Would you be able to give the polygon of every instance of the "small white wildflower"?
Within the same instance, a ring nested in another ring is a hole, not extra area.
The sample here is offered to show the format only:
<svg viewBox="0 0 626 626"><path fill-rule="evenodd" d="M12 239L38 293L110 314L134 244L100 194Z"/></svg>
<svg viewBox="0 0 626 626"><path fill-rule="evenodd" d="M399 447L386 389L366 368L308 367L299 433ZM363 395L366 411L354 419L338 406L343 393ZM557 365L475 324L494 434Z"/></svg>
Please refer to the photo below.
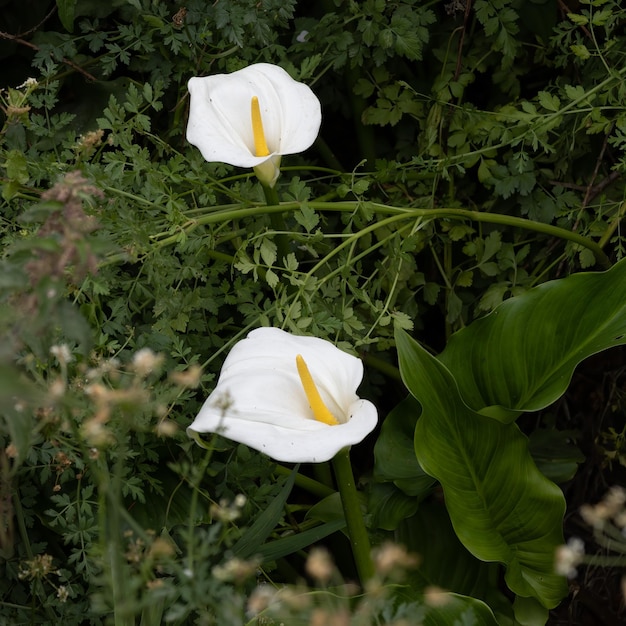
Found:
<svg viewBox="0 0 626 626"><path fill-rule="evenodd" d="M98 367L88 369L85 375L88 380L93 380L107 375L114 375L121 365L119 359L112 357L99 364Z"/></svg>
<svg viewBox="0 0 626 626"><path fill-rule="evenodd" d="M429 585L424 590L424 600L427 605L433 607L442 607L451 602L452 598L449 592L435 585Z"/></svg>
<svg viewBox="0 0 626 626"><path fill-rule="evenodd" d="M331 557L328 551L323 548L312 548L305 565L306 570L309 575L318 582L324 584L330 580L334 571L334 565Z"/></svg>
<svg viewBox="0 0 626 626"><path fill-rule="evenodd" d="M25 88L29 89L33 89L37 87L39 83L38 83L37 79L33 78L34 77L29 77L23 83L18 86L17 85L17 89L21 89Z"/></svg>
<svg viewBox="0 0 626 626"><path fill-rule="evenodd" d="M84 422L81 427L81 432L90 445L97 448L106 446L115 442L115 438L98 417L96 416Z"/></svg>
<svg viewBox="0 0 626 626"><path fill-rule="evenodd" d="M65 585L62 585L58 587L57 592L57 596L59 599L61 603L65 603L70 595L69 590Z"/></svg>
<svg viewBox="0 0 626 626"><path fill-rule="evenodd" d="M413 568L418 565L418 560L417 556L408 552L404 546L389 542L385 542L373 553L374 563L377 573L383 577L405 570Z"/></svg>
<svg viewBox="0 0 626 626"><path fill-rule="evenodd" d="M144 377L151 373L160 366L164 359L163 355L156 354L149 348L142 348L134 354L132 362L133 369L136 371L139 376Z"/></svg>
<svg viewBox="0 0 626 626"><path fill-rule="evenodd" d="M296 37L296 41L300 43L304 43L307 39L310 32L306 30L302 30Z"/></svg>
<svg viewBox="0 0 626 626"><path fill-rule="evenodd" d="M156 434L161 437L171 437L175 435L178 431L178 425L174 422L168 419L164 419L159 421L155 429Z"/></svg>
<svg viewBox="0 0 626 626"><path fill-rule="evenodd" d="M277 591L270 585L264 584L255 588L249 598L247 605L247 614L249 618L253 618L263 611L268 608L275 598Z"/></svg>
<svg viewBox="0 0 626 626"><path fill-rule="evenodd" d="M609 514L613 517L619 514L623 509L626 502L626 489L620 486L612 486L604 498L603 501L608 510Z"/></svg>
<svg viewBox="0 0 626 626"><path fill-rule="evenodd" d="M618 486L613 486L608 492L601 501L594 505L586 504L581 506L580 513L585 522L597 529L602 528L610 519L618 517L623 512L626 501L626 490Z"/></svg>
<svg viewBox="0 0 626 626"><path fill-rule="evenodd" d="M57 378L49 385L49 392L51 397L56 400L61 399L64 395L66 390L66 386L65 381L61 378Z"/></svg>
<svg viewBox="0 0 626 626"><path fill-rule="evenodd" d="M203 369L198 365L192 365L187 370L171 372L169 376L172 381L176 384L186 388L195 388L199 386Z"/></svg>
<svg viewBox="0 0 626 626"><path fill-rule="evenodd" d="M215 578L222 581L240 583L247 579L255 573L259 565L258 561L254 560L246 561L236 557L220 565L213 567L212 572Z"/></svg>
<svg viewBox="0 0 626 626"><path fill-rule="evenodd" d="M577 574L576 566L580 564L584 556L584 543L579 537L571 537L566 545L562 545L557 548L555 556L555 570L557 574L570 578L574 578Z"/></svg>
<svg viewBox="0 0 626 626"><path fill-rule="evenodd" d="M220 500L219 504L212 504L210 508L210 515L214 518L224 523L232 522L239 518L241 514L241 509L243 505L239 506L237 502L237 496L234 503L230 503L225 499Z"/></svg>
<svg viewBox="0 0 626 626"><path fill-rule="evenodd" d="M61 365L65 365L72 361L73 359L71 352L69 348L66 344L61 344L57 345L53 345L50 349L50 352L57 360Z"/></svg>

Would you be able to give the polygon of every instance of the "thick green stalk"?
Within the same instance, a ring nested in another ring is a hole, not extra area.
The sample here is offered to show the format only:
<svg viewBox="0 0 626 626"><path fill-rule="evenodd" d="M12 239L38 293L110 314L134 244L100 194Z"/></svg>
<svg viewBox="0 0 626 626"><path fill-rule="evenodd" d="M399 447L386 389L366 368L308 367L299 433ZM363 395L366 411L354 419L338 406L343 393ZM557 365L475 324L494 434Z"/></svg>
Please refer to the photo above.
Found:
<svg viewBox="0 0 626 626"><path fill-rule="evenodd" d="M350 458L349 448L345 448L336 455L332 461L339 490L355 563L362 585L374 576L374 568L371 556L371 549L368 534L360 508L360 504L353 474Z"/></svg>
<svg viewBox="0 0 626 626"><path fill-rule="evenodd" d="M377 214L394 216L400 219L447 219L466 220L505 225L511 227L540 233L557 238L571 241L592 251L598 263L606 268L611 267L611 262L600 246L594 241L577 233L555 226L519 217L454 208L421 209L417 208L391 206L372 202L366 205ZM298 202L288 202L281 205L269 205L265 207L253 206L233 208L221 208L207 209L207 213L191 221L190 225L182 230L186 232L198 226L224 222L258 215L264 212L272 215L298 210L302 204ZM309 201L307 204L310 208L323 211L354 212L362 203L356 201L325 202L321 201ZM159 248L176 243L179 239L180 233L159 240L156 244ZM126 259L127 255L117 255L103 263L108 264ZM275 228L280 231L283 227L280 216L270 218L276 222Z"/></svg>
<svg viewBox="0 0 626 626"><path fill-rule="evenodd" d="M121 500L123 461L127 455L121 452L115 464L111 482L101 474L101 483L100 487L104 492L106 507L105 522L107 526L102 532L102 537L109 537L105 539L104 556L107 563L113 597L114 626L134 626L135 622L128 593L128 573L123 558L123 549L121 543L121 537L122 531L120 521L120 510L123 506Z"/></svg>
<svg viewBox="0 0 626 626"><path fill-rule="evenodd" d="M329 487L325 484L319 481L299 473L295 477L295 484L299 487L318 497L323 498L327 497L335 493L335 490ZM280 465L276 465L276 473L284 476L288 476L291 474L292 470Z"/></svg>
<svg viewBox="0 0 626 626"><path fill-rule="evenodd" d="M275 206L279 205L279 198L277 190L275 187L271 187L262 183L261 182L264 193L267 205L270 206Z"/></svg>
<svg viewBox="0 0 626 626"><path fill-rule="evenodd" d="M283 263L289 252L289 243L286 234L279 234L284 228L284 222L280 213L274 212L270 212L270 220L272 227L276 233L275 241L277 248L277 259L279 263ZM278 206L280 202L276 187L270 187L262 183L262 186L268 207L274 207Z"/></svg>
<svg viewBox="0 0 626 626"><path fill-rule="evenodd" d="M190 477L190 482L192 489L191 501L189 510L187 534L187 568L190 572L194 572L194 542L196 526L198 523L196 516L201 483L205 475L213 454L213 443L208 444L202 440L198 434L194 433L194 439L198 445L207 451L201 464Z"/></svg>

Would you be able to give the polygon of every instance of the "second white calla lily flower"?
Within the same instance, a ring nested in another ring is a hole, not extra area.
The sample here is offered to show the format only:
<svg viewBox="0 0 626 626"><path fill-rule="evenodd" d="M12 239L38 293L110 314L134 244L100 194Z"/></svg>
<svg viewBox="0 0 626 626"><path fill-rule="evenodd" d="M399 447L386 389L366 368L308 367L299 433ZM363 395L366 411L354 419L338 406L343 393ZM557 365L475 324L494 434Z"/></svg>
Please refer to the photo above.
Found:
<svg viewBox="0 0 626 626"><path fill-rule="evenodd" d="M342 449L362 441L377 425L377 409L372 403L357 396L356 391L363 377L363 366L361 360L339 349L328 341L314 337L297 336L276 328L258 328L234 346L225 361L216 387L205 402L198 415L186 432L195 439L199 433L217 433L258 450L280 462L323 462L331 459Z"/></svg>
<svg viewBox="0 0 626 626"><path fill-rule="evenodd" d="M222 162L241 167L252 167L263 184L273 187L278 177L281 155L300 153L310 147L317 137L321 122L321 109L319 100L308 86L295 80L282 67L259 62L232 73L190 78L188 85L191 100L186 139L198 148L208 162Z"/></svg>

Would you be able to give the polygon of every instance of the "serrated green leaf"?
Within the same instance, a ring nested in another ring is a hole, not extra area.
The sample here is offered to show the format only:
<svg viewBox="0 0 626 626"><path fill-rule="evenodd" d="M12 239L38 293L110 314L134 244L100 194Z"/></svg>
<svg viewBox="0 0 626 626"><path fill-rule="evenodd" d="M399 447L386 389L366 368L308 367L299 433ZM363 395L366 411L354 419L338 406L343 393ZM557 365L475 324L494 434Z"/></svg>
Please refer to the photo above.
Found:
<svg viewBox="0 0 626 626"><path fill-rule="evenodd" d="M594 266L596 262L595 255L591 250L585 248L580 251L578 256L580 262L581 268L586 269Z"/></svg>
<svg viewBox="0 0 626 626"><path fill-rule="evenodd" d="M423 291L424 299L428 304L433 305L436 303L441 289L441 286L436 283L432 282L427 282L424 286Z"/></svg>
<svg viewBox="0 0 626 626"><path fill-rule="evenodd" d="M448 292L447 303L447 313L446 318L447 322L451 324L455 322L460 316L462 312L463 305L462 301L455 291L451 290Z"/></svg>
<svg viewBox="0 0 626 626"><path fill-rule="evenodd" d="M455 286L464 287L470 287L473 282L473 271L462 271L457 277L455 282Z"/></svg>
<svg viewBox="0 0 626 626"><path fill-rule="evenodd" d="M319 223L319 217L314 209L310 208L307 204L303 203L300 207L300 209L294 212L294 216L297 222L306 229L307 232L311 232Z"/></svg>
<svg viewBox="0 0 626 626"><path fill-rule="evenodd" d="M265 279L267 283L271 288L275 288L278 285L280 281L278 276L273 270L269 269L268 269L265 274Z"/></svg>
<svg viewBox="0 0 626 626"><path fill-rule="evenodd" d="M469 225L465 224L455 224L448 230L448 235L452 241L458 241L462 239L466 236L471 234L475 232L475 229Z"/></svg>
<svg viewBox="0 0 626 626"><path fill-rule="evenodd" d="M322 60L322 54L315 54L311 56L304 59L301 64L300 69L300 80L304 81L312 76Z"/></svg>
<svg viewBox="0 0 626 626"><path fill-rule="evenodd" d="M12 180L7 182L2 185L2 198L7 201L10 201L20 191L21 185L16 181Z"/></svg>
<svg viewBox="0 0 626 626"><path fill-rule="evenodd" d="M480 164L477 171L478 180L482 183L488 182L492 177L490 166L494 162L491 160L485 160L481 159Z"/></svg>
<svg viewBox="0 0 626 626"><path fill-rule="evenodd" d="M491 284L487 290L482 296L478 305L478 309L482 311L491 311L501 304L504 298L505 293L509 290L509 282L499 282L499 283Z"/></svg>
<svg viewBox="0 0 626 626"><path fill-rule="evenodd" d="M400 328L407 330L412 330L414 326L414 322L412 318L407 314L401 311L394 311L391 315L395 325Z"/></svg>
<svg viewBox="0 0 626 626"><path fill-rule="evenodd" d="M18 150L11 150L6 153L6 158L4 166L6 170L7 177L19 184L25 184L29 179L27 160L24 154Z"/></svg>
<svg viewBox="0 0 626 626"><path fill-rule="evenodd" d="M568 13L567 16L572 22L580 26L584 26L588 24L589 20L587 16L585 15L574 13Z"/></svg>
<svg viewBox="0 0 626 626"><path fill-rule="evenodd" d="M479 267L482 273L488 276L495 276L498 274L499 270L498 264L494 262L489 262L485 263L480 263Z"/></svg>
<svg viewBox="0 0 626 626"><path fill-rule="evenodd" d="M564 86L565 94L566 92L567 97L573 101L578 101L585 97L586 92L582 85L568 85L570 84Z"/></svg>
<svg viewBox="0 0 626 626"><path fill-rule="evenodd" d="M272 266L276 260L277 256L277 246L275 242L268 238L266 236L262 241L260 248L260 252L263 262L268 266Z"/></svg>
<svg viewBox="0 0 626 626"><path fill-rule="evenodd" d="M595 26L603 26L610 20L614 13L614 9L611 7L606 7L598 11L593 11L591 23Z"/></svg>
<svg viewBox="0 0 626 626"><path fill-rule="evenodd" d="M588 60L591 56L589 49L585 45L579 44L574 44L570 46L570 50L578 57L583 60Z"/></svg>
<svg viewBox="0 0 626 626"><path fill-rule="evenodd" d="M484 240L484 251L481 259L481 263L482 262L486 261L493 257L502 247L501 234L499 231L492 231Z"/></svg>
<svg viewBox="0 0 626 626"><path fill-rule="evenodd" d="M553 112L559 111L560 107L560 101L557 96L545 91L540 91L538 94L538 100L540 105L546 109Z"/></svg>

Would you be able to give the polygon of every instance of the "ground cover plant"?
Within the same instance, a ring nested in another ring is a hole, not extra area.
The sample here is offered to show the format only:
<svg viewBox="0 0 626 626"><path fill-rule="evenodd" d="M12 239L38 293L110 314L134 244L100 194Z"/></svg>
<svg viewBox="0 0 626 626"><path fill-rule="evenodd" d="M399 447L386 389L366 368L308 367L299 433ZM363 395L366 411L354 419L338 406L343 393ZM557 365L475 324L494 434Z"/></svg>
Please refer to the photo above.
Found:
<svg viewBox="0 0 626 626"><path fill-rule="evenodd" d="M622 232L626 159L626 9L613 0L292 1L36 0L27 4L3 0L0 15L0 332L0 624L426 624L503 625L620 624L624 618L626 412L626 265ZM233 126L247 85L254 85L260 100ZM223 87L218 100L191 101L208 85ZM238 141L244 125L252 141Z"/></svg>

